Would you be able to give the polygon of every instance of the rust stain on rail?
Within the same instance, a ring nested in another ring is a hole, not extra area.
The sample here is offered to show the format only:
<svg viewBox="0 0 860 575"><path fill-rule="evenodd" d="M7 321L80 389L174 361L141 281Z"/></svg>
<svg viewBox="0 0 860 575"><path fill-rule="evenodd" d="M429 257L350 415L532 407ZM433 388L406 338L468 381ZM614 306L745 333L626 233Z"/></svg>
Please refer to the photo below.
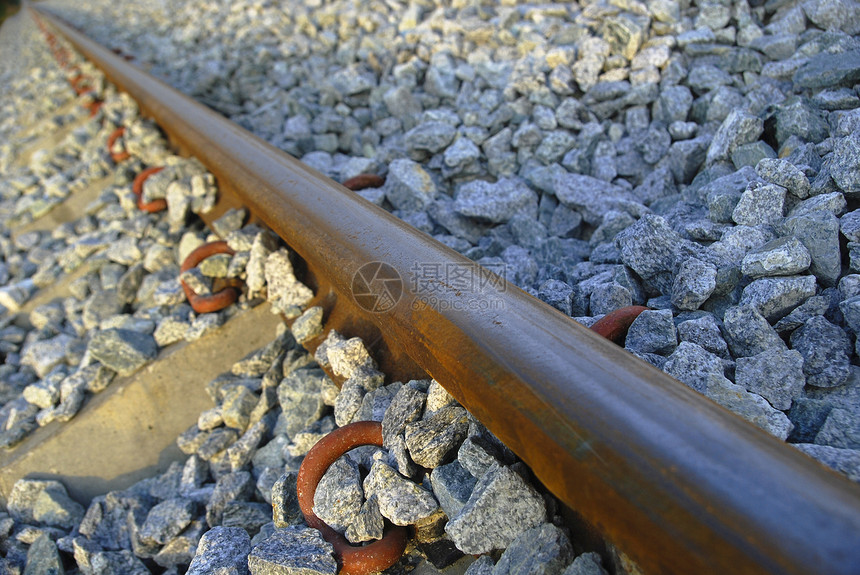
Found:
<svg viewBox="0 0 860 575"><path fill-rule="evenodd" d="M472 291L451 290L440 273L434 276L441 289L435 305L413 305L421 296L410 284L389 311L370 313L355 304L350 291L354 275L365 262L385 262L406 279L415 265L474 264L148 75L51 17L50 21L166 129L179 148L196 156L257 215L303 257L320 301L349 327L348 336L374 332L391 359L403 360L436 378L450 393L512 448L556 496L572 507L650 573L860 573L860 488L758 429L516 288L487 283ZM498 301L498 310L481 309L480 302Z"/></svg>

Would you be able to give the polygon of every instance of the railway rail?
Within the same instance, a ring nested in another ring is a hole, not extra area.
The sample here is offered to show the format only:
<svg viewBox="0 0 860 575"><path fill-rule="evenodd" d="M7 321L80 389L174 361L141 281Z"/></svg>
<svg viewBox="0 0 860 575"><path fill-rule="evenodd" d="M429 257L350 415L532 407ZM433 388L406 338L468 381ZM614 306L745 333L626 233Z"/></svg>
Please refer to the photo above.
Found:
<svg viewBox="0 0 860 575"><path fill-rule="evenodd" d="M476 268L475 264L157 80L47 12L30 7L31 13L65 37L162 127L177 150L197 157L216 177L227 205L244 205L302 257L302 279L316 294L310 304L324 307L327 329L364 338L385 373L403 380L429 374L528 464L543 484L594 529L625 550L646 572L689 573L856 573L860 565L860 488L527 294ZM355 298L355 278L366 269L384 270L400 294L379 311ZM448 265L473 270L482 279L470 290L459 289L442 272ZM418 268L421 286L433 285L434 303L429 305L413 281ZM324 340L321 336L309 342L311 351Z"/></svg>

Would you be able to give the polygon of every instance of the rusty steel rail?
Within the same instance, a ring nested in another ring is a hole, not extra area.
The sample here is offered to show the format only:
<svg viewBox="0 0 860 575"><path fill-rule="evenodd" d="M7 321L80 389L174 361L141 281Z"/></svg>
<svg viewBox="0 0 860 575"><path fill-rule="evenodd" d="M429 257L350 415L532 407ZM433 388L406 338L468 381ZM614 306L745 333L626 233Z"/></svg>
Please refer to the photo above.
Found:
<svg viewBox="0 0 860 575"><path fill-rule="evenodd" d="M369 326L384 338L391 358L409 359L435 379L522 458L548 488L650 573L860 573L860 488L516 288L488 282L470 291L458 291L440 274L421 277L433 283L438 306L412 306L421 294L406 280L403 295L391 310L374 315L352 304L351 286L355 272L366 262L385 262L405 280L419 264L424 271L448 264L470 266L470 261L133 66L47 13L38 11L163 127L178 147L195 155L301 256L316 279L317 296L335 316L344 305L356 314L353 327ZM497 302L488 311L483 302Z"/></svg>

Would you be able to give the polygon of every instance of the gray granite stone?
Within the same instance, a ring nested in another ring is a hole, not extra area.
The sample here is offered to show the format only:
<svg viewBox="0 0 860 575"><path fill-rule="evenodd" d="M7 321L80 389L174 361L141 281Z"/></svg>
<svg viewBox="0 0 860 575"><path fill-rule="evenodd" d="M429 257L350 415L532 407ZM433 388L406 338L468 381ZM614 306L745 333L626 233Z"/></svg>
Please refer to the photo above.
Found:
<svg viewBox="0 0 860 575"><path fill-rule="evenodd" d="M250 473L246 471L236 471L225 475L219 478L206 506L206 520L210 527L220 525L224 508L228 502L248 499L253 495L255 484Z"/></svg>
<svg viewBox="0 0 860 575"><path fill-rule="evenodd" d="M765 278L757 279L744 288L739 305L751 305L763 316L769 321L774 322L780 319L807 299L816 294L816 285L815 276L807 275L803 276L794 276Z"/></svg>
<svg viewBox="0 0 860 575"><path fill-rule="evenodd" d="M24 523L32 524L36 522L34 511L37 500L43 492L47 491L67 496L66 490L62 483L52 480L21 479L15 482L7 499L6 507L9 514L17 521Z"/></svg>
<svg viewBox="0 0 860 575"><path fill-rule="evenodd" d="M697 344L709 352L718 356L724 359L730 359L727 343L723 337L716 319L712 314L706 314L701 317L680 322L677 326L678 341L682 342L685 341Z"/></svg>
<svg viewBox="0 0 860 575"><path fill-rule="evenodd" d="M228 573L232 575L248 575L248 556L251 551L250 538L245 530L237 527L224 527L218 526L205 533L200 540L195 556L188 568L187 575L208 575L214 573Z"/></svg>
<svg viewBox="0 0 860 575"><path fill-rule="evenodd" d="M57 366L65 363L67 355L75 339L69 335L63 333L47 339L38 340L27 343L23 346L21 356L21 365L32 367L38 376L44 378Z"/></svg>
<svg viewBox="0 0 860 575"><path fill-rule="evenodd" d="M812 261L809 252L801 241L792 236L778 238L748 252L744 257L741 264L741 270L745 275L755 278L767 276L774 276L795 275L808 269Z"/></svg>
<svg viewBox="0 0 860 575"><path fill-rule="evenodd" d="M822 296L812 296L776 323L773 328L780 334L783 335L792 331L803 325L808 319L815 315L824 316L830 306L829 298Z"/></svg>
<svg viewBox="0 0 860 575"><path fill-rule="evenodd" d="M247 556L247 565L252 575L270 575L291 574L314 575L337 575L338 567L331 544L325 541L319 531L310 528L294 526L276 530L273 534L253 548Z"/></svg>
<svg viewBox="0 0 860 575"><path fill-rule="evenodd" d="M706 161L709 165L719 161L726 161L731 159L731 154L738 146L756 141L763 132L764 126L761 119L742 110L733 110L722 123L713 138L707 151Z"/></svg>
<svg viewBox="0 0 860 575"><path fill-rule="evenodd" d="M840 219L840 230L845 237L851 242L856 242L860 241L860 210L854 210L843 215Z"/></svg>
<svg viewBox="0 0 860 575"><path fill-rule="evenodd" d="M828 137L829 128L820 111L806 99L793 97L781 103L774 105L772 113L765 121L766 134L772 133L780 147L792 136L796 136L807 142L818 143Z"/></svg>
<svg viewBox="0 0 860 575"><path fill-rule="evenodd" d="M456 516L467 502L478 479L456 461L435 468L430 476L433 492L445 514L450 518Z"/></svg>
<svg viewBox="0 0 860 575"><path fill-rule="evenodd" d="M331 465L322 478L314 494L314 513L332 528L342 534L346 531L347 527L354 522L361 508L364 497L358 465L352 460L346 457L341 457Z"/></svg>
<svg viewBox="0 0 860 575"><path fill-rule="evenodd" d="M803 358L797 350L782 350L772 349L754 356L737 358L735 382L749 391L762 396L775 408L785 411L790 408L793 400L801 396L806 380L803 374Z"/></svg>
<svg viewBox="0 0 860 575"><path fill-rule="evenodd" d="M481 555L471 564L465 572L464 575L493 575L494 559L489 555Z"/></svg>
<svg viewBox="0 0 860 575"><path fill-rule="evenodd" d="M632 294L626 287L614 282L607 282L595 286L592 290L589 299L589 307L591 315L602 315L621 308L628 306L632 304Z"/></svg>
<svg viewBox="0 0 860 575"><path fill-rule="evenodd" d="M518 213L530 210L530 206L536 204L536 195L521 180L503 178L494 183L478 180L460 186L457 190L453 207L456 212L462 215L496 223L505 222Z"/></svg>
<svg viewBox="0 0 860 575"><path fill-rule="evenodd" d="M829 53L820 53L811 58L794 73L793 82L801 87L814 89L831 88L841 86L851 87L860 81L860 74L857 64L860 59L860 51L855 50L842 53L833 54Z"/></svg>
<svg viewBox="0 0 860 575"><path fill-rule="evenodd" d="M449 461L455 454L468 432L468 425L467 412L461 407L445 407L418 421L405 425L405 441L411 457L416 464L426 468L434 468Z"/></svg>
<svg viewBox="0 0 860 575"><path fill-rule="evenodd" d="M175 567L182 568L192 562L196 553L199 542L207 527L204 520L200 519L196 519L181 533L164 545L152 559L156 564L162 567L167 568Z"/></svg>
<svg viewBox="0 0 860 575"><path fill-rule="evenodd" d="M809 213L786 218L780 227L782 235L795 237L802 242L809 252L811 259L810 272L816 276L824 286L831 286L835 285L841 273L841 254L839 242L839 221L833 214L823 211L817 211Z"/></svg>
<svg viewBox="0 0 860 575"><path fill-rule="evenodd" d="M827 445L832 447L855 450L860 450L860 425L855 413L846 409L834 408L830 412L814 439L814 443L820 445Z"/></svg>
<svg viewBox="0 0 860 575"><path fill-rule="evenodd" d="M633 322L629 328L625 342L625 349L632 352L645 353L653 353L663 355L669 355L677 346L677 334L671 310L645 310Z"/></svg>
<svg viewBox="0 0 860 575"><path fill-rule="evenodd" d="M842 385L847 381L850 375L850 368L851 344L849 338L842 329L834 325L821 316L812 316L804 325L793 332L790 339L792 348L800 352L804 359L803 372L806 377L806 384L818 387L834 387Z"/></svg>
<svg viewBox="0 0 860 575"><path fill-rule="evenodd" d="M547 575L559 572L573 561L574 552L570 541L563 531L551 523L543 523L520 534L502 554L493 570L494 575L512 574L510 575L535 575L540 574Z"/></svg>
<svg viewBox="0 0 860 575"><path fill-rule="evenodd" d="M724 376L722 360L695 344L683 341L665 364L664 370L692 388L780 439L786 439L793 428L791 421L782 412L772 408L762 396L748 392L742 387L733 383Z"/></svg>
<svg viewBox="0 0 860 575"><path fill-rule="evenodd" d="M632 193L620 187L591 176L578 174L564 173L556 173L553 182L554 191L560 202L569 208L578 211L586 222L595 225L602 223L603 217L610 211L624 212L634 217L644 214L647 210Z"/></svg>
<svg viewBox="0 0 860 575"><path fill-rule="evenodd" d="M375 363L367 351L362 340L357 337L346 340L333 343L326 349L327 357L332 371L335 375L348 379L358 370L363 369L375 369Z"/></svg>
<svg viewBox="0 0 860 575"><path fill-rule="evenodd" d="M860 138L856 133L845 137L836 139L833 146L833 152L830 158L830 172L834 182L842 191L855 197L860 193L860 177L857 173L856 167L860 159Z"/></svg>
<svg viewBox="0 0 860 575"><path fill-rule="evenodd" d="M396 525L410 525L428 517L439 509L439 505L432 493L402 476L390 466L380 461L375 461L363 484L365 495L369 497L373 495L377 496L381 514Z"/></svg>
<svg viewBox="0 0 860 575"><path fill-rule="evenodd" d="M401 435L409 423L420 420L427 394L406 384L399 389L387 409L382 420L383 442L387 446L393 442L395 437Z"/></svg>
<svg viewBox="0 0 860 575"><path fill-rule="evenodd" d="M600 555L594 552L589 552L577 556L571 564L565 568L561 575L607 575L607 571L602 567Z"/></svg>
<svg viewBox="0 0 860 575"><path fill-rule="evenodd" d="M312 291L295 277L289 253L286 249L282 248L268 255L264 265L264 271L267 289L267 299L272 304L273 309L285 314L289 318L298 317L302 312L304 307L313 297Z"/></svg>
<svg viewBox="0 0 860 575"><path fill-rule="evenodd" d="M546 518L546 510L542 497L511 468L493 464L478 481L468 501L456 516L451 518L446 527L446 532L458 548L465 553L477 554L508 547L523 532L544 522Z"/></svg>
<svg viewBox="0 0 860 575"><path fill-rule="evenodd" d="M65 572L62 560L56 545L47 534L42 534L33 541L27 552L27 562L23 572L24 575L64 575Z"/></svg>
<svg viewBox="0 0 860 575"><path fill-rule="evenodd" d="M321 417L325 406L320 395L322 380L327 377L323 371L318 369L300 369L293 372L283 379L278 387L278 394L279 402L288 421L286 431L287 435L291 437L308 426Z"/></svg>
<svg viewBox="0 0 860 575"><path fill-rule="evenodd" d="M758 162L755 167L758 175L767 182L786 188L788 192L799 198L803 199L809 197L810 187L810 183L806 175L798 168L786 160L777 158L765 158Z"/></svg>
<svg viewBox="0 0 860 575"><path fill-rule="evenodd" d="M197 505L193 500L182 498L171 498L157 504L150 510L140 532L141 538L157 544L163 545L178 535L190 524L196 513Z"/></svg>
<svg viewBox="0 0 860 575"><path fill-rule="evenodd" d="M423 209L434 200L437 192L436 185L428 174L419 164L408 159L399 159L391 162L384 186L386 197L396 209L410 211Z"/></svg>
<svg viewBox="0 0 860 575"><path fill-rule="evenodd" d="M542 283L538 291L538 298L570 317L572 311L572 300L571 302L573 288L569 285L561 280L550 279Z"/></svg>
<svg viewBox="0 0 860 575"><path fill-rule="evenodd" d="M298 343L302 344L316 337L322 335L323 331L322 323L323 319L323 307L315 306L308 309L292 323L291 330L294 337Z"/></svg>
<svg viewBox="0 0 860 575"><path fill-rule="evenodd" d="M122 329L110 329L96 332L91 338L88 349L90 354L104 365L122 375L129 375L156 357L158 348L154 338L150 335Z"/></svg>
<svg viewBox="0 0 860 575"><path fill-rule="evenodd" d="M352 544L381 539L384 534L384 519L380 511L378 499L377 495L372 495L362 504L360 509L354 520L347 529L345 535Z"/></svg>
<svg viewBox="0 0 860 575"><path fill-rule="evenodd" d="M764 224L774 225L780 222L784 216L786 192L785 188L772 184L760 184L752 183L743 193L732 214L733 221L740 225L754 226Z"/></svg>
<svg viewBox="0 0 860 575"><path fill-rule="evenodd" d="M244 431L247 427L250 421L250 414L257 404L260 397L245 386L236 386L226 392L220 406L220 414L224 424L228 427L236 429L240 432Z"/></svg>
<svg viewBox="0 0 860 575"><path fill-rule="evenodd" d="M296 524L304 519L298 504L296 489L297 471L288 471L280 476L273 486L271 492L271 498L273 510L273 520L276 527L281 528Z"/></svg>
<svg viewBox="0 0 860 575"><path fill-rule="evenodd" d="M755 307L746 305L726 309L723 321L723 333L726 341L734 357L751 357L767 351L784 351L787 347L777 333Z"/></svg>
<svg viewBox="0 0 860 575"><path fill-rule="evenodd" d="M229 502L225 507L222 517L222 525L226 527L241 527L252 537L258 534L263 525L271 523L272 519L272 509L269 504L252 501L238 501L236 502Z"/></svg>
<svg viewBox="0 0 860 575"><path fill-rule="evenodd" d="M681 262L692 256L701 255L701 247L681 237L663 217L649 214L639 219L635 224L617 235L615 241L621 252L622 261L642 278L656 286L662 293L671 294L675 271Z"/></svg>
<svg viewBox="0 0 860 575"><path fill-rule="evenodd" d="M688 258L682 262L675 277L672 287L671 301L674 306L682 310L696 310L709 298L716 288L717 268L713 264L702 261L696 258Z"/></svg>

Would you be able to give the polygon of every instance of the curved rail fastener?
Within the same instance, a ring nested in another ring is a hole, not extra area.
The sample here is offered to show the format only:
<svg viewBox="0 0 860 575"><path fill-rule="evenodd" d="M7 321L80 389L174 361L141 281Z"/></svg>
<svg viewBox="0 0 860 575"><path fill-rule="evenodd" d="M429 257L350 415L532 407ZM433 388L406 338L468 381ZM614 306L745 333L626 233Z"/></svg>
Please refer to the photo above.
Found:
<svg viewBox="0 0 860 575"><path fill-rule="evenodd" d="M401 296L385 314L354 308L353 326L363 322L376 326L396 348L394 355L411 358L527 463L541 482L647 572L706 575L770 573L788 575L819 573L857 575L860 562L860 487L725 409L535 298L478 270L475 264L236 125L121 59L42 9L33 7L115 83L139 102L142 112L161 124L179 148L193 155L304 259L310 273L325 279L335 300L351 302L354 277L367 262L386 262L404 280ZM473 290L462 290L446 273L452 268L476 272ZM428 285L439 305L412 306L425 295Z"/></svg>
<svg viewBox="0 0 860 575"><path fill-rule="evenodd" d="M382 186L385 182L385 178L375 174L360 174L344 181L342 185L347 188L353 191L357 191L369 188L377 188Z"/></svg>
<svg viewBox="0 0 860 575"><path fill-rule="evenodd" d="M318 484L329 467L339 458L351 449L364 445L376 445L381 447L383 443L381 423L373 421L360 421L336 429L317 442L306 455L301 465L297 479L297 496L299 505L308 525L320 531L325 540L333 545L339 565L341 575L365 575L384 570L399 560L405 549L407 537L405 528L398 526L386 526L383 538L364 546L354 546L342 535L330 527L313 513L314 495Z"/></svg>
<svg viewBox="0 0 860 575"><path fill-rule="evenodd" d="M221 310L232 304L238 299L239 291L236 287L230 286L210 295L197 295L180 277L180 281L189 303L196 313L209 313ZM180 274L196 266L205 259L216 254L225 254L232 255L236 253L228 246L226 241L221 240L202 245L191 252L184 261L180 269Z"/></svg>
<svg viewBox="0 0 860 575"><path fill-rule="evenodd" d="M125 127L118 127L108 136L107 143L108 152L110 153L111 157L115 163L121 162L131 157L130 153L124 150L116 153L113 150L114 145L118 139L124 135L125 131Z"/></svg>
<svg viewBox="0 0 860 575"><path fill-rule="evenodd" d="M644 311L651 308L643 306L626 306L613 311L605 315L591 326L591 330L616 343L621 345L626 334L634 320Z"/></svg>
<svg viewBox="0 0 860 575"><path fill-rule="evenodd" d="M149 202L144 202L142 194L144 182L152 175L162 171L165 168L162 166L153 166L145 169L138 174L133 181L132 191L137 197L137 205L140 210L150 213L154 213L162 211L167 208L167 201L163 198L159 198Z"/></svg>

